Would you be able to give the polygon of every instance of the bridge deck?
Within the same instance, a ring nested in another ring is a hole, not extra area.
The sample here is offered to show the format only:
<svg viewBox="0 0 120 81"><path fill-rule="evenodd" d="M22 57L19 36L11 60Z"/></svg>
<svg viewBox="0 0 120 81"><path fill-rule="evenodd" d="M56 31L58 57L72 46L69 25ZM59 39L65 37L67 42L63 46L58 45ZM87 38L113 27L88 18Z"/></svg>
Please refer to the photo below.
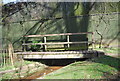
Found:
<svg viewBox="0 0 120 81"><path fill-rule="evenodd" d="M60 59L73 58L90 58L98 56L97 55L97 51L89 51L85 50L87 51L69 51L55 52L18 52L14 54L20 55L25 59Z"/></svg>

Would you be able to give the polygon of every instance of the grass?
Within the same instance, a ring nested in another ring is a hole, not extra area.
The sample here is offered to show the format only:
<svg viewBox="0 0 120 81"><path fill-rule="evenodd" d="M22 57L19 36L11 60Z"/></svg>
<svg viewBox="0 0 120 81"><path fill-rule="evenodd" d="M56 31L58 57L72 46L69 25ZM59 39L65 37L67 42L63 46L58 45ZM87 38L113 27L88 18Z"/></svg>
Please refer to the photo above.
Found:
<svg viewBox="0 0 120 81"><path fill-rule="evenodd" d="M78 50L83 49L87 49L87 47L80 46L82 47L78 46L73 46L75 47L69 47L71 48L66 47L62 47L54 48L47 48L48 51L61 50Z"/></svg>
<svg viewBox="0 0 120 81"><path fill-rule="evenodd" d="M22 61L24 62L20 61L18 61L14 63L14 66L10 65L7 65L0 68L0 71L11 70L14 68L18 68L18 67L30 64L34 63L31 61ZM1 76L0 77L0 81L4 79L10 79L19 78L19 75L14 75L18 72L16 70L16 72L12 72L6 73ZM18 74L19 74L20 73L18 73Z"/></svg>
<svg viewBox="0 0 120 81"><path fill-rule="evenodd" d="M7 65L0 68L0 72L1 71L9 70L15 68L25 65L27 65L33 63L32 61L25 61L21 62L23 61L18 61L14 63L14 66L10 65Z"/></svg>
<svg viewBox="0 0 120 81"><path fill-rule="evenodd" d="M25 61L25 60L22 62L16 62L16 63L13 68L13 66L8 66L0 68L2 70L0 71L8 70L12 70L14 68L19 68L17 71L9 72L1 75L0 77L0 81L2 80L3 81L6 79L21 79L21 78L32 74L38 70L41 70L46 67L43 63L43 65L40 63L32 61ZM30 65L29 66L29 64L30 64Z"/></svg>
<svg viewBox="0 0 120 81"><path fill-rule="evenodd" d="M119 54L119 52L120 48L96 48L94 49L100 51L98 50L102 51L101 50L105 52L106 53L110 53Z"/></svg>
<svg viewBox="0 0 120 81"><path fill-rule="evenodd" d="M120 59L108 56L102 56L102 57L91 59L93 60L85 61L81 62L81 61L76 62L69 65L63 68L56 71L45 76L44 79L104 79L113 78L114 75L119 71L120 65L117 64L120 62Z"/></svg>

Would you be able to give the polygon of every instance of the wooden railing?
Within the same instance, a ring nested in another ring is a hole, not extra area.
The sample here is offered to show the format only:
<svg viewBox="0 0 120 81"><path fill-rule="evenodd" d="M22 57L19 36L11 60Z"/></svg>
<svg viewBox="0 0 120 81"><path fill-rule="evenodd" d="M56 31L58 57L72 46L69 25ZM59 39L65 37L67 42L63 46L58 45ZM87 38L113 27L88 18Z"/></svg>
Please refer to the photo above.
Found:
<svg viewBox="0 0 120 81"><path fill-rule="evenodd" d="M25 43L25 41L22 45L24 46L29 45L44 45L44 50L48 49L47 48L47 45L53 45L64 44L62 45L67 44L68 49L70 46L70 44L74 44L87 43L93 43L94 41L93 32L82 32L80 33L65 33L57 34L53 34L39 35L27 35L23 37L43 37L43 39L44 43ZM74 42L70 42L70 35L81 35L82 34L91 34L92 36L92 40L90 41L86 41ZM67 41L65 42L47 42L47 37L52 36L65 36L66 34L67 38ZM92 46L93 46L93 45L92 44Z"/></svg>
<svg viewBox="0 0 120 81"><path fill-rule="evenodd" d="M93 34L93 32L82 32L80 33L66 33L56 34L52 34L40 35L26 35L23 37L43 37L54 36L58 36L67 35L67 36L71 35L75 35L88 34Z"/></svg>

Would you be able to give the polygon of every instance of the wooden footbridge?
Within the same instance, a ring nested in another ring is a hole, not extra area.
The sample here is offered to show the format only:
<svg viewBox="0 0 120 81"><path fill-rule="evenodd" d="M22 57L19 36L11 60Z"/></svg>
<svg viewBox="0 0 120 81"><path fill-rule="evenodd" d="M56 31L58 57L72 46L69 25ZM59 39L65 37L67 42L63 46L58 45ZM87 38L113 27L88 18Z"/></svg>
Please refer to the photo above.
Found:
<svg viewBox="0 0 120 81"><path fill-rule="evenodd" d="M25 43L27 42L24 40L23 41L23 52L20 52L14 53L21 56L25 59L66 59L71 58L69 59L76 58L88 58L95 57L96 55L95 51L96 52L97 51L89 50L88 48L88 44L91 44L92 48L94 47L94 41L93 32L82 32L80 33L68 33L54 34L38 35L30 35L22 36L26 39L27 38L41 38L41 37L43 38L43 42L31 43L33 42L29 43ZM88 35L88 33L91 37L91 41L86 40L82 41L81 40L79 41L70 41L70 37L72 36L76 36L75 35L79 37L77 38L82 39L78 36L80 35ZM46 39L49 37L54 37L57 36L65 36L66 38L66 40L61 42L50 42ZM40 49L36 51L27 50L27 48L26 50L27 46L33 46L31 45L40 46ZM51 46L53 47L50 47ZM58 46L60 47L57 47Z"/></svg>

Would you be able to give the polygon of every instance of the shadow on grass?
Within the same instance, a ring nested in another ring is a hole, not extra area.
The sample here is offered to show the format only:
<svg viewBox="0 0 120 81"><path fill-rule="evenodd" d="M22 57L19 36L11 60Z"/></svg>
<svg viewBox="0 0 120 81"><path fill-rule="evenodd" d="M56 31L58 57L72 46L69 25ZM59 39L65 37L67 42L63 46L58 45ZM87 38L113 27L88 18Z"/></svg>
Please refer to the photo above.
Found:
<svg viewBox="0 0 120 81"><path fill-rule="evenodd" d="M120 58L116 58L111 56L103 55L105 56L101 56L101 57L90 60L90 61L103 64L106 65L108 65L112 67L118 69L116 70L120 71Z"/></svg>

